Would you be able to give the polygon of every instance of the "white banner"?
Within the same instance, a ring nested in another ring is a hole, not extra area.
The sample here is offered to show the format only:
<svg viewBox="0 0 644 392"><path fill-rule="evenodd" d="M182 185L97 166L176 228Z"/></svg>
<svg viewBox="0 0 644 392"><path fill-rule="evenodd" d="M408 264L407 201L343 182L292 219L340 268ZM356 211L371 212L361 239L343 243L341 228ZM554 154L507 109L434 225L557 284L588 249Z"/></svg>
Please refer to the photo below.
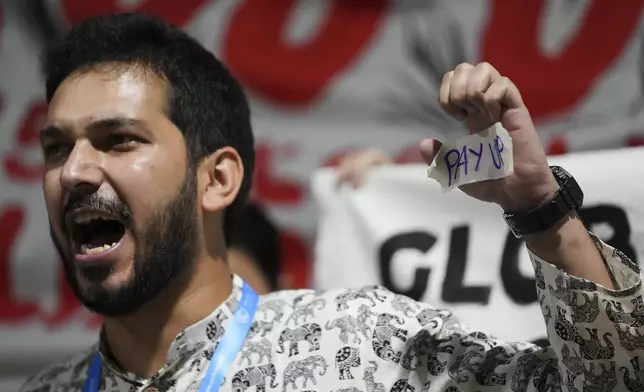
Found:
<svg viewBox="0 0 644 392"><path fill-rule="evenodd" d="M534 274L525 246L510 233L497 206L480 202L457 190L443 194L437 182L426 177L426 167L422 165L399 165L378 169L371 173L363 187L356 191L338 187L336 174L331 168L320 171L313 179L314 194L318 201L321 218L316 247L315 268L315 289L326 289L381 284L394 291L435 306L451 309L465 324L506 339L534 341L545 337L545 328L534 285ZM637 260L644 258L644 191L641 180L644 176L644 148L579 154L549 160L554 164L564 167L577 179L585 193L584 207L580 214L592 231Z"/></svg>

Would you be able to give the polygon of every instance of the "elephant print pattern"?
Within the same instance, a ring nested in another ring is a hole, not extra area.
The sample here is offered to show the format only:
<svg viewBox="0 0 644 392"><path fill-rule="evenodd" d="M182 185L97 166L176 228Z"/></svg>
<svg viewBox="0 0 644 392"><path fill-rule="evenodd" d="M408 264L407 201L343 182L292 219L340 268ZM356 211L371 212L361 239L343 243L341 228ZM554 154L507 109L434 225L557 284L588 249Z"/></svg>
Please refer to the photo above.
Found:
<svg viewBox="0 0 644 392"><path fill-rule="evenodd" d="M354 378L351 372L351 368L361 366L361 361L360 354L358 349L351 347L342 347L337 353L335 359L336 367L339 371L339 380L353 379Z"/></svg>
<svg viewBox="0 0 644 392"><path fill-rule="evenodd" d="M221 391L249 392L491 392L557 391L572 392L644 392L644 302L639 268L617 251L595 240L620 289L608 290L593 283L568 275L530 252L530 256L536 273L536 290L551 346L542 348L529 343L503 341L461 325L449 310L437 309L379 287L321 292L306 290L276 292L262 297L250 332L225 376ZM143 380L121 369L105 357L100 392L157 390L161 392L198 391L214 349L230 321L241 292L242 280L235 276L234 290L228 300L206 318L180 333L170 347L168 361L154 377ZM49 391L81 391L91 359L104 346L102 339L99 344L34 376L23 388L23 392Z"/></svg>
<svg viewBox="0 0 644 392"><path fill-rule="evenodd" d="M278 339L279 350L277 352L281 354L284 353L284 345L288 343L289 347L288 357L299 354L299 342L309 342L309 352L320 350L321 327L317 324L313 323L311 324L307 324L293 329L289 328L284 329Z"/></svg>

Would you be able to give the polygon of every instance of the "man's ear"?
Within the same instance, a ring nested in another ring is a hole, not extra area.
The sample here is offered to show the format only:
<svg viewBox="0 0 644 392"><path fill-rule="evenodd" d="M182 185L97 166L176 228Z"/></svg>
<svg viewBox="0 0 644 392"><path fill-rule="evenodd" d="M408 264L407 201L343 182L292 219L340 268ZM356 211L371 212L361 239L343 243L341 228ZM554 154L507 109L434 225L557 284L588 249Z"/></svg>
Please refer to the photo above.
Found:
<svg viewBox="0 0 644 392"><path fill-rule="evenodd" d="M206 212L214 212L221 211L230 205L236 198L242 183L244 174L243 164L241 158L235 149L231 147L224 147L216 151L199 164L198 177L200 188L204 190L202 194L201 203L202 209Z"/></svg>

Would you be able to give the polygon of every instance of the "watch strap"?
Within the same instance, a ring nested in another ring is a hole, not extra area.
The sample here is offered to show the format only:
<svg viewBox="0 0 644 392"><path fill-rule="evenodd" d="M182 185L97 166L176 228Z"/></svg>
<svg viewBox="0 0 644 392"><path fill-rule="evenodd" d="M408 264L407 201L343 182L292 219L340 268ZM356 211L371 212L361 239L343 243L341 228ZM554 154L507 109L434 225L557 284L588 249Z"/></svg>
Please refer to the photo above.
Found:
<svg viewBox="0 0 644 392"><path fill-rule="evenodd" d="M504 213L503 217L513 233L518 238L527 235L548 230L572 211L580 209L583 202L583 193L574 179L566 171L559 167L554 166L550 168L559 185L559 189L551 200L524 212L513 214Z"/></svg>

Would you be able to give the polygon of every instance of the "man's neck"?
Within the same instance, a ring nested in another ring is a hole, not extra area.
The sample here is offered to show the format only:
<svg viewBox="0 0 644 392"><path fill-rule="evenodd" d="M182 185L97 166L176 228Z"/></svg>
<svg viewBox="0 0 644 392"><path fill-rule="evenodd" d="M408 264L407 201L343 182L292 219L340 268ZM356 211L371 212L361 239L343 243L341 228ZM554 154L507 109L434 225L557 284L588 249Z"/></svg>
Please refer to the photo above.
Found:
<svg viewBox="0 0 644 392"><path fill-rule="evenodd" d="M104 329L110 352L120 367L141 377L151 378L166 362L170 345L179 333L209 315L229 297L233 286L231 274L225 262L210 260L209 262L197 263L188 276L178 279L155 298L133 314L112 318L105 318Z"/></svg>

